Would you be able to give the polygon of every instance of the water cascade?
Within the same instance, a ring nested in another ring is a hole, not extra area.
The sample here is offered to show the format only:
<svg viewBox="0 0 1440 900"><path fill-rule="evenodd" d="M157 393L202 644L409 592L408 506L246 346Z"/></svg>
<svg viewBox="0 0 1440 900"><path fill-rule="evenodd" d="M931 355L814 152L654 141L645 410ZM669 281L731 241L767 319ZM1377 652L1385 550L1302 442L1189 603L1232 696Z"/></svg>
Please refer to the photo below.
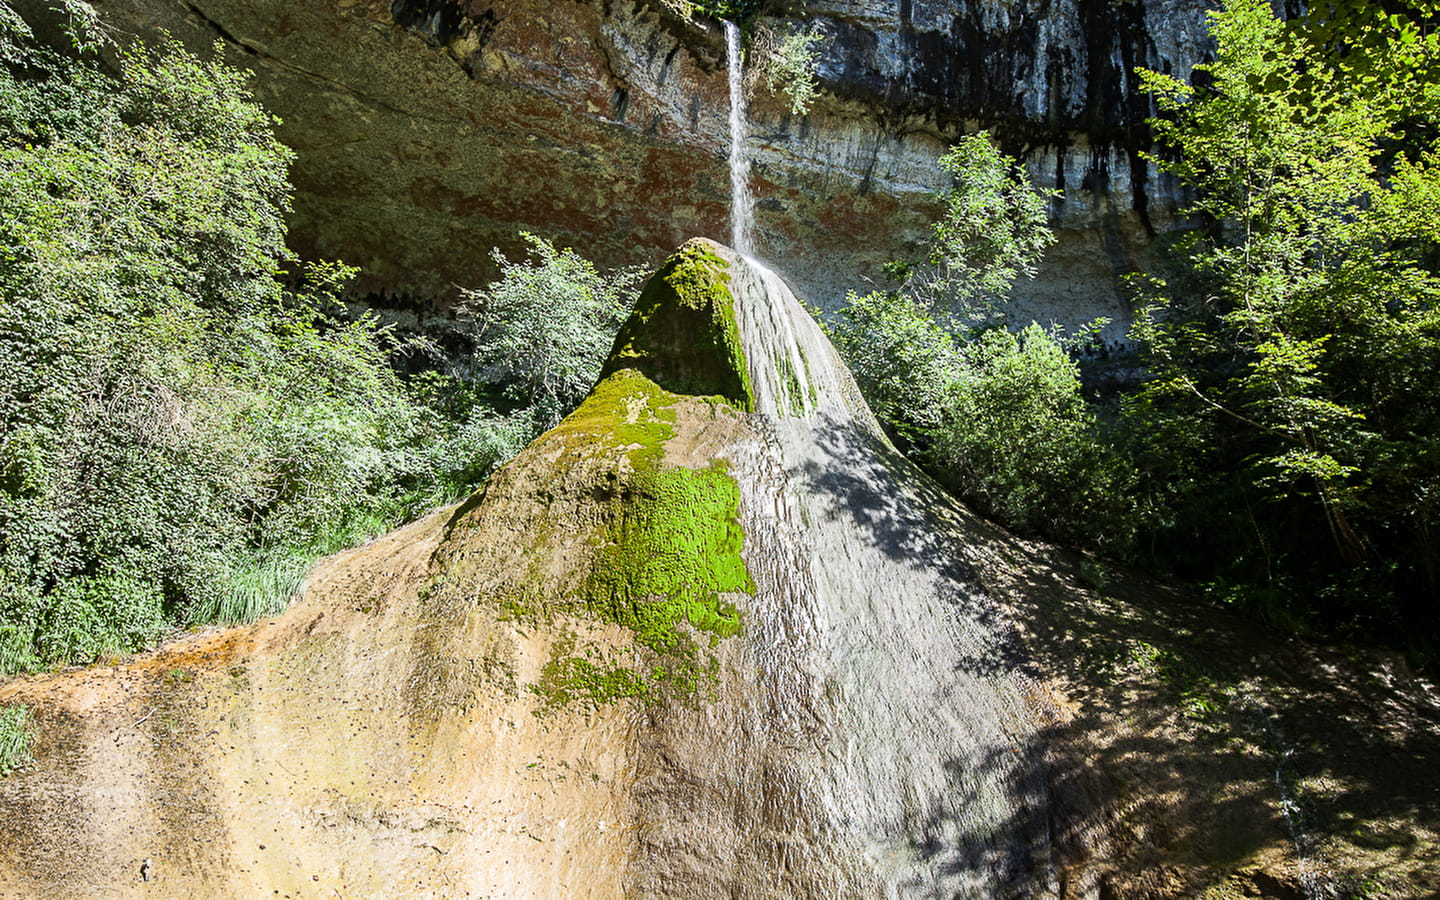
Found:
<svg viewBox="0 0 1440 900"><path fill-rule="evenodd" d="M733 464L742 492L741 511L757 585L746 642L762 678L765 704L756 728L769 731L773 746L787 748L772 764L799 832L824 836L824 854L810 841L802 852L837 859L820 887L841 896L993 897L1044 894L1048 880L1045 794L1040 762L1032 756L1035 687L1023 670L1011 624L968 578L942 515L947 506L935 489L892 449L833 348L778 275L752 259L734 259L731 268L736 314L768 440L737 452Z"/></svg>
<svg viewBox="0 0 1440 900"><path fill-rule="evenodd" d="M732 245L742 255L753 256L753 203L749 188L749 164L746 142L747 129L743 83L743 61L742 40L738 25L726 19L723 24L726 37L730 110L729 118L730 140L729 162L732 194Z"/></svg>
<svg viewBox="0 0 1440 900"><path fill-rule="evenodd" d="M1027 749L1032 717L1025 698L1037 693L1013 657L1016 643L1001 613L956 569L957 547L945 546L946 529L933 518L938 495L889 444L836 352L778 275L754 258L740 31L727 20L734 259L730 263L736 315L758 408L770 433L764 446L738 452L734 460L757 589L747 645L767 698L752 726L786 751L773 760L772 800L796 820L775 852L787 870L805 869L798 857L826 857L830 863L811 863L808 890L851 896L999 897L1008 889L1043 893L1047 875L1043 775ZM823 836L829 851L822 853L803 834Z"/></svg>

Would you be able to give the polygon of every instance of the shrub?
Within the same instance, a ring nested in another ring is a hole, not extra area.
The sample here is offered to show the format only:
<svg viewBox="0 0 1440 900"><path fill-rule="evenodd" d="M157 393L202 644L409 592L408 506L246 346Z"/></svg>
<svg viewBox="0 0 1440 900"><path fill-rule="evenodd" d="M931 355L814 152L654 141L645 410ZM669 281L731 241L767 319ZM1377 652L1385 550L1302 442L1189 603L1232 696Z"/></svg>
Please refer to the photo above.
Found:
<svg viewBox="0 0 1440 900"><path fill-rule="evenodd" d="M1116 453L1102 423L1083 397L1078 369L1053 334L1033 323L1018 334L1006 329L1002 302L1018 276L1031 274L1053 236L1045 222L1044 199L1014 172L1016 165L982 133L963 138L940 162L955 182L941 197L946 213L932 228L932 239L923 261L886 266L903 284L896 290L851 296L827 328L877 416L911 445L917 459L929 472L983 512L1014 528L1067 542L1118 550L1126 547L1134 534L1131 467Z"/></svg>
<svg viewBox="0 0 1440 900"><path fill-rule="evenodd" d="M298 264L284 247L290 153L273 135L273 120L254 103L241 74L169 43L154 51L120 51L120 76L111 80L91 56L62 57L34 41L9 6L0 2L0 674L143 648L175 624L245 620L281 609L312 559L373 535L467 489L512 451L528 429L472 402L458 419L428 404L448 390L444 377L411 389L389 366L392 338L370 318L349 319L336 298L354 271L338 264Z"/></svg>
<svg viewBox="0 0 1440 900"><path fill-rule="evenodd" d="M551 243L530 233L521 233L530 249L529 259L512 261L498 250L492 251L502 276L486 289L466 291L462 310L477 348L477 360L484 368L484 377L502 383L512 400L533 409L536 422L548 428L579 404L594 384L628 311L642 274L639 269L623 269L604 274L569 248L558 249Z"/></svg>

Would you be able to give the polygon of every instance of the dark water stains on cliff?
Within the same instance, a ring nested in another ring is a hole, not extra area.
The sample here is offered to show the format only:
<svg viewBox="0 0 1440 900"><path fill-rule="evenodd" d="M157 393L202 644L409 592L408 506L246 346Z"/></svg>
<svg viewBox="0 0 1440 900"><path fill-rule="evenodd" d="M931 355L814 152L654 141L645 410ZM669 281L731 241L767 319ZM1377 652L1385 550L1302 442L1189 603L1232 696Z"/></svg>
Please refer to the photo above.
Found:
<svg viewBox="0 0 1440 900"><path fill-rule="evenodd" d="M1112 143L1128 147L1137 147L1137 139L1149 144L1149 134L1144 122L1151 112L1148 97L1140 92L1136 67L1150 65L1155 54L1144 21L1144 4L1140 2L1117 3L1112 0L1080 0L1077 7L1086 49L1085 69L1086 103L1078 123L1094 145Z"/></svg>
<svg viewBox="0 0 1440 900"><path fill-rule="evenodd" d="M472 55L478 54L488 44L500 22L500 18L491 7L482 5L478 0L392 0L391 15L396 24L420 35L433 45L443 47L458 39L467 39L474 49Z"/></svg>
<svg viewBox="0 0 1440 900"><path fill-rule="evenodd" d="M1076 134L1084 135L1090 144L1138 149L1151 144L1146 119L1151 113L1149 99L1139 92L1136 66L1162 66L1146 22L1145 3L1110 0L1077 0L1072 10L1056 0L1021 1L998 22L992 5L976 0L963 0L945 24L916 25L911 18L909 2L902 3L894 47L886 46L871 23L835 15L814 19L826 41L820 72L825 90L840 98L930 118L944 128L974 121L1012 133L1010 139L1052 146ZM1075 16L1081 32L1057 42L1052 26Z"/></svg>
<svg viewBox="0 0 1440 900"><path fill-rule="evenodd" d="M981 127L990 130L1006 152L1028 159L1037 149L1087 145L1098 151L1085 172L1066 171L1061 160L1055 187L1063 189L1082 179L1086 190L1106 192L1112 183L1104 148L1118 148L1128 159L1129 202L1144 230L1152 233L1149 168L1139 153L1152 147L1153 137L1146 120L1154 113L1149 98L1139 90L1137 67L1166 67L1146 19L1147 3L1111 0L1022 0L1002 14L982 0L964 0L927 19L913 0L901 0L898 27L889 38L871 22L836 11L811 20L825 38L820 70L824 90L837 98L871 108L884 121L909 118L928 121L945 134Z"/></svg>

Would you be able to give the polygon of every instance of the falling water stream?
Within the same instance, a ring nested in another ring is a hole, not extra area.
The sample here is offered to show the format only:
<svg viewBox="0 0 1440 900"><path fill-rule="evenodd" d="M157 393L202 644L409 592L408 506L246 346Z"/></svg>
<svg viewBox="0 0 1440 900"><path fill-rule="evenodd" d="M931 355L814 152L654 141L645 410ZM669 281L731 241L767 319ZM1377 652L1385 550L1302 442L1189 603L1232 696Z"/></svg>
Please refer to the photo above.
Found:
<svg viewBox="0 0 1440 900"><path fill-rule="evenodd" d="M741 35L738 26L733 22L726 20L723 25L726 39L730 110L729 121L730 143L729 161L732 197L732 246L742 255L753 256L753 207L749 187L749 162L747 154L747 129L743 81L743 56Z"/></svg>
<svg viewBox="0 0 1440 900"><path fill-rule="evenodd" d="M736 316L767 438L733 460L756 591L747 640L768 703L752 727L768 732L774 748L766 805L783 811L787 825L771 831L776 866L827 872L805 890L835 896L982 898L1043 895L1051 890L1043 781L1028 703L1036 690L1013 654L1013 626L968 578L950 537L933 515L935 490L891 447L831 344L779 276L754 258L739 29L725 22L729 68L733 244L739 255L731 267Z"/></svg>
<svg viewBox="0 0 1440 900"><path fill-rule="evenodd" d="M1036 687L1026 674L1012 625L955 562L961 556L932 513L947 502L891 447L834 349L779 276L755 257L740 30L726 20L732 205L732 287L757 408L770 428L766 445L735 461L742 492L742 518L754 552L746 555L757 584L750 645L770 706L755 725L788 751L770 763L774 774L766 803L794 821L787 837L773 833L775 865L794 870L803 855L824 876L807 890L838 896L985 898L1054 895L1059 888L1051 866L1044 770L1034 733ZM1306 898L1322 897L1302 816L1284 777L1289 751L1281 754L1274 774Z"/></svg>

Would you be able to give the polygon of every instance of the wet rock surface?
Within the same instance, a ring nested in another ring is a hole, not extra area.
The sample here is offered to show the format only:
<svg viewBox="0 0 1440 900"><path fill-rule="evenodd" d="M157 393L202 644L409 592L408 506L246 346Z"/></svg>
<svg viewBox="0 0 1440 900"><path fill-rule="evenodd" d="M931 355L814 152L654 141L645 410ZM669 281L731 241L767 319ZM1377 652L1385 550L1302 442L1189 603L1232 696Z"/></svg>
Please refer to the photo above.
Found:
<svg viewBox="0 0 1440 900"><path fill-rule="evenodd" d="M35 762L0 780L0 896L15 898L197 896L808 898L1043 898L1422 897L1440 892L1440 822L1435 818L1440 709L1435 690L1396 659L1352 657L1265 634L1179 592L994 528L947 497L887 443L828 343L773 273L713 244L698 243L713 299L724 286L744 352L715 365L746 366L753 412L723 397L672 394L629 367L610 373L581 408L502 468L470 500L322 562L287 613L254 626L193 635L119 663L0 683L0 704L26 703L36 715Z"/></svg>

